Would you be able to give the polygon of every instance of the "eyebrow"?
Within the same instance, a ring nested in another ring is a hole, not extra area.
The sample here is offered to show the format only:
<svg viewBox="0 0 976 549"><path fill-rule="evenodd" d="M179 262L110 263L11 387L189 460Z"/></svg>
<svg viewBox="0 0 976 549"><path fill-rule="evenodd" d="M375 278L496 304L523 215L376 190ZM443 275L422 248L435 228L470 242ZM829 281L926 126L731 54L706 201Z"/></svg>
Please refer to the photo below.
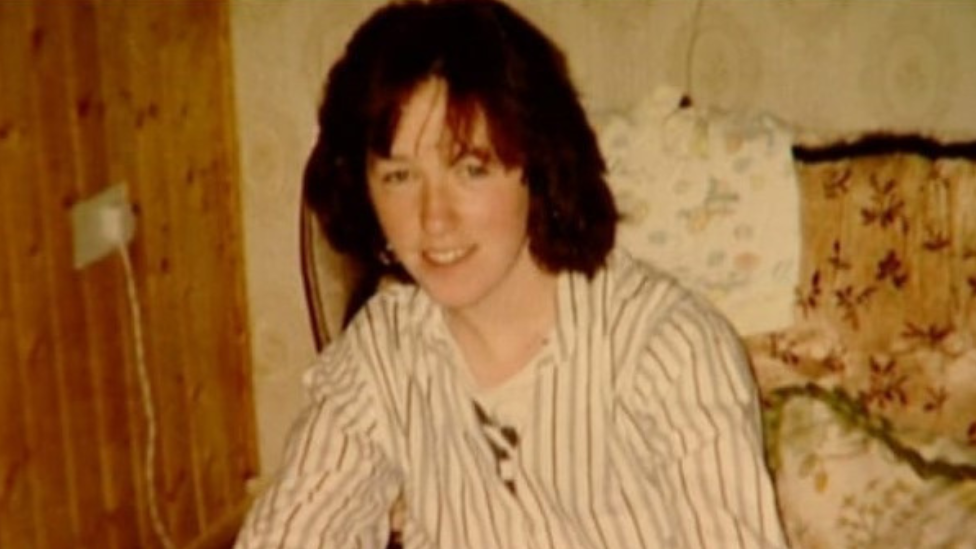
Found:
<svg viewBox="0 0 976 549"><path fill-rule="evenodd" d="M482 161L488 162L500 160L492 145L479 145L473 146L456 140L457 145L456 150L450 157L451 161L455 162L465 157L472 156Z"/></svg>
<svg viewBox="0 0 976 549"><path fill-rule="evenodd" d="M455 140L455 146L452 147L452 152L447 156L447 160L451 163L457 162L466 157L474 157L483 162L501 162L500 158L491 145L487 144L472 146L464 143L463 141ZM371 162L380 161L405 162L411 162L414 158L408 155L393 153L391 150L388 154L381 151L369 151L367 160Z"/></svg>

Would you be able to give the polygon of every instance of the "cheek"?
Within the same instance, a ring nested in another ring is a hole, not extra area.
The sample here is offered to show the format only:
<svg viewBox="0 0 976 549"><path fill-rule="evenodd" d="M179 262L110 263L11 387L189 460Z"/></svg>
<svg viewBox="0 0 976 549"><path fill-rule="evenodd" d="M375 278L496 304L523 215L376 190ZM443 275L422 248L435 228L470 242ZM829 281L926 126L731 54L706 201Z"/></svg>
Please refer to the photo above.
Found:
<svg viewBox="0 0 976 549"><path fill-rule="evenodd" d="M506 227L510 231L517 231L524 232L528 224L529 210L529 198L527 193L514 193L496 201L492 216L493 222L497 225Z"/></svg>
<svg viewBox="0 0 976 549"><path fill-rule="evenodd" d="M396 200L389 196L379 198L371 196L372 207L380 227L385 237L390 243L395 244L410 238L416 224L416 217L414 207L410 200Z"/></svg>

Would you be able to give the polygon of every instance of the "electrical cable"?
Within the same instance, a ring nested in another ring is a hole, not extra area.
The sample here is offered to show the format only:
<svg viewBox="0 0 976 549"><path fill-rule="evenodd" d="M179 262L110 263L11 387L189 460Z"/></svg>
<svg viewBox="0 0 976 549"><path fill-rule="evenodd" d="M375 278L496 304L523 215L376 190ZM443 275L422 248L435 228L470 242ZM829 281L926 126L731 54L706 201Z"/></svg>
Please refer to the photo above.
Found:
<svg viewBox="0 0 976 549"><path fill-rule="evenodd" d="M154 533L165 549L175 549L176 547L161 516L155 482L155 472L157 433L157 420L152 392L152 386L147 368L142 327L142 316L131 258L123 234L120 216L115 221L113 234L123 265L125 277L127 301L128 301L133 333L136 367L146 425L146 444L144 472L147 490L148 509ZM114 212L122 216L123 212Z"/></svg>

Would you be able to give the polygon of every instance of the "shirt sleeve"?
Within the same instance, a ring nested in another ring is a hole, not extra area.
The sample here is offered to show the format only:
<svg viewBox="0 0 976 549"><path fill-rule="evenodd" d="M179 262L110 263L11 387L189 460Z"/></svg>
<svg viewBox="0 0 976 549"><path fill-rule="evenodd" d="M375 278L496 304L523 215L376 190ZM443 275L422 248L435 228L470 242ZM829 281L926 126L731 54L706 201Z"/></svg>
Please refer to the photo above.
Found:
<svg viewBox="0 0 976 549"><path fill-rule="evenodd" d="M389 458L388 447L383 443L384 431L375 402L375 392L369 388L361 359L357 360L346 343L328 349L306 378L312 394L312 403L302 414L289 436L282 468L270 487L255 502L238 537L235 549L344 548L385 548L389 533L389 511L400 486L400 474Z"/></svg>
<svg viewBox="0 0 976 549"><path fill-rule="evenodd" d="M658 479L661 499L671 514L667 518L681 547L688 549L766 549L786 547L771 480L764 459L759 399L747 356L737 336L727 322L709 306L690 298L681 301L649 328L646 343L631 380L633 414L641 419L642 439L655 441L650 451L649 477Z"/></svg>

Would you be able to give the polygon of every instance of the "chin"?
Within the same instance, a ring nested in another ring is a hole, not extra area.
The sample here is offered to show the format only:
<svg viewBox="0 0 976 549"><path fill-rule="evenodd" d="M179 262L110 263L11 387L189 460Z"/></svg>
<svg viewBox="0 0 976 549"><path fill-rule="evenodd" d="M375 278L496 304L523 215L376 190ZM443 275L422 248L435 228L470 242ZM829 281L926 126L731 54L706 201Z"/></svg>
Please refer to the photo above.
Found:
<svg viewBox="0 0 976 549"><path fill-rule="evenodd" d="M445 288L436 286L422 285L423 289L433 301L442 307L448 309L461 309L476 302L478 298L477 293L454 288Z"/></svg>
<svg viewBox="0 0 976 549"><path fill-rule="evenodd" d="M475 280L468 279L459 281L452 281L420 280L419 285L435 303L447 309L461 309L474 304L480 300L484 293Z"/></svg>

